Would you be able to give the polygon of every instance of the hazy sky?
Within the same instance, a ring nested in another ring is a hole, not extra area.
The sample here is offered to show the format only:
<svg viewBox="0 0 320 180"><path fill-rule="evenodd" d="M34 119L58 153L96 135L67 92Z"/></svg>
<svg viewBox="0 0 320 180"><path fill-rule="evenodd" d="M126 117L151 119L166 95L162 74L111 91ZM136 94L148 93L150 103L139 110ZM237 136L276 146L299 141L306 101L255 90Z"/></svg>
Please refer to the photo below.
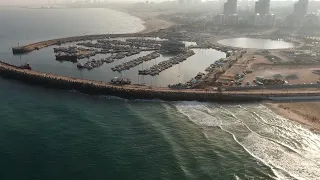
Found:
<svg viewBox="0 0 320 180"><path fill-rule="evenodd" d="M0 0L0 5L15 5L22 4L20 5L31 4L46 4L50 1L48 0ZM76 1L74 0L49 0L52 2L56 1L57 2ZM108 0L111 1L119 1L117 2L122 1L140 1L138 0ZM159 0L155 0L153 1L157 1Z"/></svg>

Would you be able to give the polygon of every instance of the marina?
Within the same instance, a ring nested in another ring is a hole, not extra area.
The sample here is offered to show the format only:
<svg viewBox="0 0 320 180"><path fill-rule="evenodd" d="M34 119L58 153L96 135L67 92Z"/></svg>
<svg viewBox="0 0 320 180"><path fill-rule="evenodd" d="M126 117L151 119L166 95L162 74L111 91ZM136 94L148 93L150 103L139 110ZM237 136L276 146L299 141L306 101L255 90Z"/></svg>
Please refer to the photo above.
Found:
<svg viewBox="0 0 320 180"><path fill-rule="evenodd" d="M180 63L186 60L190 57L194 55L195 54L194 51L190 50L170 58L169 60L160 62L159 64L153 66L148 69L139 71L139 75L149 75L154 76L159 75L159 73L167 69L172 67L172 66Z"/></svg>
<svg viewBox="0 0 320 180"><path fill-rule="evenodd" d="M217 60L226 56L224 52L229 53L225 49L217 47L218 51L197 45L197 43L185 41L181 42L177 41L170 41L149 35L141 35L123 34L121 35L95 35L79 37L62 38L59 40L54 40L56 43L52 46L42 48L23 57L25 62L31 64L34 69L42 71L43 70L57 74L109 82L112 77L130 77L132 83L166 87L170 84L175 84L182 81L187 82L199 72L203 72L208 65ZM49 48L53 52L58 64L51 61L45 65L37 59L40 57L47 62L51 59L48 52ZM186 52L195 52L184 56L182 55ZM193 64L199 61L195 69ZM48 40L45 44L49 44L52 40ZM165 73L159 73L167 69ZM207 56L205 52L210 52ZM190 57L195 55L195 58ZM47 68L43 69L44 65ZM194 48L191 50L187 49Z"/></svg>
<svg viewBox="0 0 320 180"><path fill-rule="evenodd" d="M153 52L149 54L148 54L145 56L140 57L136 59L126 62L111 68L113 72L114 71L120 72L122 71L131 69L133 67L138 66L138 65L143 63L144 62L149 61L153 59L155 59L161 56L160 55L158 52Z"/></svg>

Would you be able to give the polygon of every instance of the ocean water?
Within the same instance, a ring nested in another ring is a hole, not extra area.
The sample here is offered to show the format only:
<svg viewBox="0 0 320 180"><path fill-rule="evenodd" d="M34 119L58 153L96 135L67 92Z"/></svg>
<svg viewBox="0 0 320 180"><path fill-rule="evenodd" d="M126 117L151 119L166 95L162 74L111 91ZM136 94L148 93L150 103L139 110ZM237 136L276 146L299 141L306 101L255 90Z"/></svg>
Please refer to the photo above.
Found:
<svg viewBox="0 0 320 180"><path fill-rule="evenodd" d="M168 179L172 180L193 179L197 180L262 179L320 179L320 136L312 132L298 124L277 115L261 104L221 104L213 103L146 101L138 100L134 101L110 97L88 96L77 92L53 90L26 85L19 82L0 79L0 179L6 180L63 179L142 179ZM25 37L33 41L32 36L34 32L30 32L25 29L15 29L20 37L10 37L10 32L3 31L2 25L15 18L7 15L5 20L3 16L8 12L12 15L25 11L32 11L23 9L1 9L0 46L1 60L15 61L6 43ZM84 33L88 23L84 22L78 30L69 31L68 24L59 35L65 36ZM123 19L135 19L137 23L128 27L127 31L133 31L142 26L142 22L133 17L120 13ZM110 21L108 26L125 31L121 23L114 24ZM33 10L37 17L47 12ZM48 37L55 33L56 29L46 32ZM93 28L92 33L100 33L101 29ZM80 9L76 11L91 11L93 15L95 10ZM47 39L44 31L43 36L39 35L39 39ZM108 15L98 21L108 21ZM35 21L31 23L43 26L52 24L39 24ZM80 13L68 18L77 18ZM57 10L57 15L63 10ZM96 22L97 27L102 22ZM54 14L55 10L49 11Z"/></svg>

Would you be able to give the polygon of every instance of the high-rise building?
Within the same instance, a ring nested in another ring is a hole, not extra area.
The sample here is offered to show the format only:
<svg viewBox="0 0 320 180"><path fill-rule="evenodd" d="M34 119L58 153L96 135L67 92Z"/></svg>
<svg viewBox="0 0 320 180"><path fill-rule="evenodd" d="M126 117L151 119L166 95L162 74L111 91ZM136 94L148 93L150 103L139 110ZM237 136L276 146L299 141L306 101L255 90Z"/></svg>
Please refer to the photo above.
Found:
<svg viewBox="0 0 320 180"><path fill-rule="evenodd" d="M248 24L255 26L262 24L261 23L261 18L260 14L257 13L257 14L252 15L248 22Z"/></svg>
<svg viewBox="0 0 320 180"><path fill-rule="evenodd" d="M296 17L301 18L302 18L307 14L308 10L308 6L309 0L300 0L294 4L294 9L293 13Z"/></svg>
<svg viewBox="0 0 320 180"><path fill-rule="evenodd" d="M271 27L275 26L275 21L276 19L274 14L268 14L264 16L263 15L262 21L262 25L266 26Z"/></svg>
<svg viewBox="0 0 320 180"><path fill-rule="evenodd" d="M237 0L226 0L228 1L224 3L224 12L222 12L226 15L235 14L237 14Z"/></svg>
<svg viewBox="0 0 320 180"><path fill-rule="evenodd" d="M303 25L303 22L304 18L307 14L308 10L308 6L309 0L300 0L294 4L294 8L293 13L288 16L285 21L285 26L290 27L295 27L295 28Z"/></svg>
<svg viewBox="0 0 320 180"><path fill-rule="evenodd" d="M230 14L225 17L226 25L238 25L239 23L239 19L238 14Z"/></svg>
<svg viewBox="0 0 320 180"><path fill-rule="evenodd" d="M261 16L268 14L269 14L270 4L270 0L260 0L256 2L255 5L255 13L258 14L263 15Z"/></svg>
<svg viewBox="0 0 320 180"><path fill-rule="evenodd" d="M319 14L315 13L308 13L304 18L302 24L304 27L308 28L312 28L319 27L319 25L320 19Z"/></svg>
<svg viewBox="0 0 320 180"><path fill-rule="evenodd" d="M214 18L214 24L217 25L224 25L225 23L225 15L223 14L217 14Z"/></svg>
<svg viewBox="0 0 320 180"><path fill-rule="evenodd" d="M254 14L251 18L249 22L249 24L256 26L264 26L271 27L275 26L275 15L273 14L269 14L261 15L258 13L256 14Z"/></svg>

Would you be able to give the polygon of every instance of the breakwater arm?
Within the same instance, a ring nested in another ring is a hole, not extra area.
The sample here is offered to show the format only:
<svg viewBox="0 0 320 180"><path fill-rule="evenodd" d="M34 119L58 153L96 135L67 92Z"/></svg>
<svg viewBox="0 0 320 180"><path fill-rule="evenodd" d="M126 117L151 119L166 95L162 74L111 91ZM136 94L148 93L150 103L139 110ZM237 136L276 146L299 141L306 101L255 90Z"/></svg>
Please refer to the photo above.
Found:
<svg viewBox="0 0 320 180"><path fill-rule="evenodd" d="M32 51L41 49L47 47L55 45L78 41L92 40L110 38L130 37L150 37L152 33L128 33L124 34L108 34L92 35L88 35L69 37L62 38L47 40L30 44L23 46L17 47L13 47L12 50L13 54L22 54L27 53Z"/></svg>
<svg viewBox="0 0 320 180"><path fill-rule="evenodd" d="M273 97L284 97L307 96L320 96L320 89L304 89L279 90L261 90L263 91L256 90L230 91L221 93L217 91L208 91L201 89L179 90L175 90L167 88L163 88L139 86L130 85L120 86L113 85L105 82L88 80L50 74L24 69L0 61L0 76L5 78L17 80L29 84L36 85L48 88L67 90L75 90L86 94L95 95L107 95L120 97L130 99L157 99L171 101L201 101L224 102L247 102L269 100Z"/></svg>
<svg viewBox="0 0 320 180"><path fill-rule="evenodd" d="M10 65L6 63L0 62L0 76L6 78L17 80L30 84L42 86L48 88L60 89L65 90L76 90L83 93L93 95L108 95L120 97L130 99L158 99L172 101L226 101L230 102L235 101L256 101L263 100L265 99L258 96L253 96L225 94L221 94L214 92L209 92L198 90L173 90L166 88L158 88L140 87L131 85L125 86L117 86L113 85L103 82L72 78L70 77L53 75L35 71L23 69Z"/></svg>

